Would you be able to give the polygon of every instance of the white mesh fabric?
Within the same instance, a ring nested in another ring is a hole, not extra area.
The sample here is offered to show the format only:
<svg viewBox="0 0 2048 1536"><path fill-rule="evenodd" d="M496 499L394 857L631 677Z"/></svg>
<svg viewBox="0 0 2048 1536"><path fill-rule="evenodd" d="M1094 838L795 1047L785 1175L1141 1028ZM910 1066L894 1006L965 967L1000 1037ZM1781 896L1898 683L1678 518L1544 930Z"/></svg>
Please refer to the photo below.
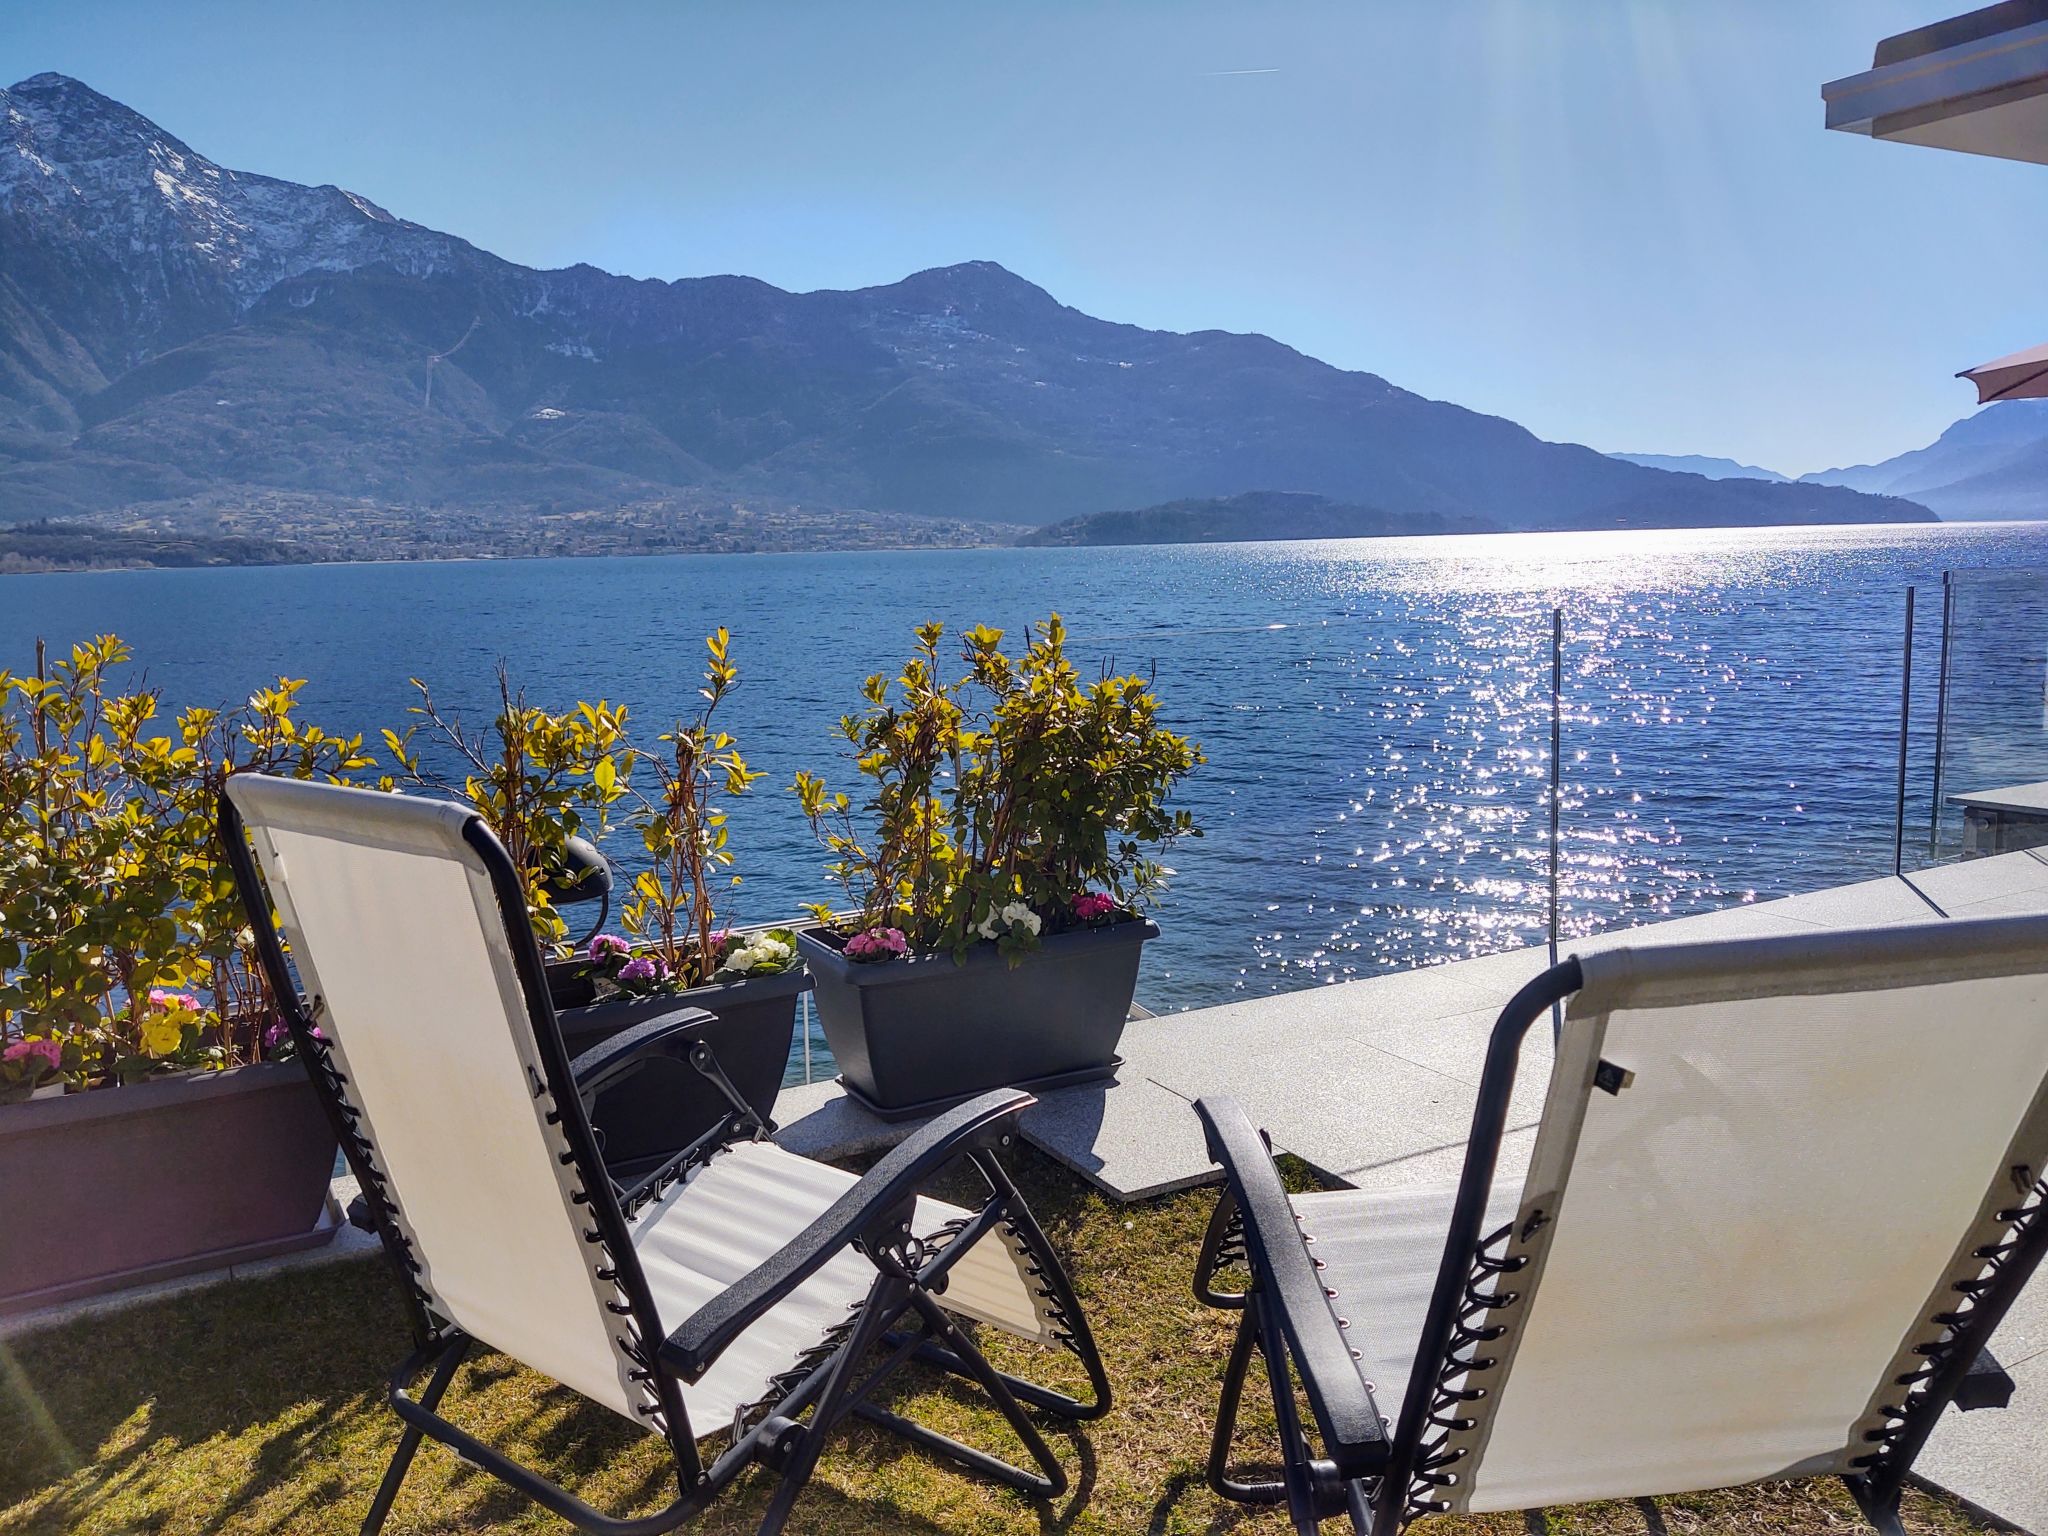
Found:
<svg viewBox="0 0 2048 1536"><path fill-rule="evenodd" d="M542 1118L552 1102L534 1090L544 1080L487 874L461 836L467 812L442 802L248 776L232 780L230 795L247 823L301 977L369 1132L437 1309L474 1337L625 1415L640 1400L611 1341L619 1322L604 1311L580 1214L569 1202L574 1172L559 1161L567 1143Z"/></svg>
<svg viewBox="0 0 2048 1536"><path fill-rule="evenodd" d="M738 1143L646 1207L634 1220L632 1239L664 1325L675 1327L778 1251L857 1182L855 1175L763 1143ZM735 1410L765 1398L772 1378L787 1371L848 1317L876 1277L873 1265L849 1246L728 1347L702 1379L682 1388L692 1424L700 1435L730 1424ZM1051 1342L1022 1275L1003 1243L990 1238L981 1241L955 1265L940 1303L958 1315L973 1317L1029 1339ZM911 1229L928 1239L969 1213L944 1201L918 1199Z"/></svg>
<svg viewBox="0 0 2048 1536"><path fill-rule="evenodd" d="M2013 1156L2041 1165L2048 1049L2048 923L2030 918L1627 951L1585 958L1586 985L1571 1004L1520 1209L1517 1246L1532 1267L1501 1282L1529 1299L1488 1318L1509 1323L1498 1369L1470 1379L1489 1388L1448 1496L1454 1508L1482 1511L1667 1493L1845 1468L1874 1404ZM1618 1096L1591 1088L1601 1059L1635 1074ZM1518 1234L1537 1211L1550 1219L1528 1240Z"/></svg>

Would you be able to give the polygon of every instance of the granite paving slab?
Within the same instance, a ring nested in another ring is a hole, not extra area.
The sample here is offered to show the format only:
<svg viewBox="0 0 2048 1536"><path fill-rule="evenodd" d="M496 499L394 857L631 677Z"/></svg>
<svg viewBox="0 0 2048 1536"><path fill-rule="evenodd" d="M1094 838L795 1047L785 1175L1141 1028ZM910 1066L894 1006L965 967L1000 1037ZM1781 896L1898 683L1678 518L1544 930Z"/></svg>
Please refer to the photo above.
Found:
<svg viewBox="0 0 2048 1536"><path fill-rule="evenodd" d="M2016 1388L2010 1407L1963 1414L1952 1409L1945 1411L1915 1465L1915 1473L2021 1530L2048 1534L2048 1471L2044 1471L2044 1456L2048 1456L2048 1356L2038 1356L2008 1368Z"/></svg>

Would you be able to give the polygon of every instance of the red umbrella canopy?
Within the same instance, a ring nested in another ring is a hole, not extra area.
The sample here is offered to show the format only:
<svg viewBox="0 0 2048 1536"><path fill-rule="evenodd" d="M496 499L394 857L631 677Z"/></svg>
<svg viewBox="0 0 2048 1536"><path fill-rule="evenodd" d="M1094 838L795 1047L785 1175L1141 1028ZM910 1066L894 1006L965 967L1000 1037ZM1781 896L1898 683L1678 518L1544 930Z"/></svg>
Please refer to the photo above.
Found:
<svg viewBox="0 0 2048 1536"><path fill-rule="evenodd" d="M2048 398L2048 344L2043 344L1960 372L1957 377L1969 380L1977 386L1980 405L2001 400Z"/></svg>

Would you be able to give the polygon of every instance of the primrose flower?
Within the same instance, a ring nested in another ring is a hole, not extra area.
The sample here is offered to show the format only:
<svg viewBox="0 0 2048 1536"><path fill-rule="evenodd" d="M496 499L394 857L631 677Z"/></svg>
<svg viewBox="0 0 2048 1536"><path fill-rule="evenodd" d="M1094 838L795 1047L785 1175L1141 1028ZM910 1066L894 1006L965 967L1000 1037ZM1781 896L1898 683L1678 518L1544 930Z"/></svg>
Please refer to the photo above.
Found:
<svg viewBox="0 0 2048 1536"><path fill-rule="evenodd" d="M1115 911L1114 901L1107 894L1093 891L1084 891L1072 899L1071 909L1076 919L1085 922L1094 922L1106 917Z"/></svg>
<svg viewBox="0 0 2048 1536"><path fill-rule="evenodd" d="M172 992L162 989L152 989L148 994L148 1002L153 1009L163 1012L187 1012L196 1014L202 1010L199 999L191 994Z"/></svg>
<svg viewBox="0 0 2048 1536"><path fill-rule="evenodd" d="M0 1051L0 1060L11 1062L40 1058L46 1062L50 1070L57 1070L61 1067L62 1045L56 1038L38 1038L19 1041L6 1047L4 1051Z"/></svg>
<svg viewBox="0 0 2048 1536"><path fill-rule="evenodd" d="M183 1026L173 1017L166 1013L150 1017L144 1022L141 1032L141 1043L144 1054L157 1059L175 1054L183 1044Z"/></svg>
<svg viewBox="0 0 2048 1536"><path fill-rule="evenodd" d="M875 963L902 956L907 952L907 940L901 930L893 927L877 927L855 935L846 941L843 952L849 960L861 963Z"/></svg>
<svg viewBox="0 0 2048 1536"><path fill-rule="evenodd" d="M614 957L630 957L631 947L627 940L617 935L599 934L592 939L588 947L588 957L592 962L601 964Z"/></svg>
<svg viewBox="0 0 2048 1536"><path fill-rule="evenodd" d="M657 953L635 957L627 961L618 972L618 979L622 982L655 982L667 979L668 969L665 961Z"/></svg>

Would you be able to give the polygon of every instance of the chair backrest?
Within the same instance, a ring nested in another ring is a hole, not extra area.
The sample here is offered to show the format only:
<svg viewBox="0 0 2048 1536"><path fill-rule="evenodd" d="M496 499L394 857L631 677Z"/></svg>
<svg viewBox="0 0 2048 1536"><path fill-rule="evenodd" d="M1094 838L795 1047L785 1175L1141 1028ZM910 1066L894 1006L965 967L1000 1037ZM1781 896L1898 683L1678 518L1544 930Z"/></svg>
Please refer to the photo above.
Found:
<svg viewBox="0 0 2048 1536"><path fill-rule="evenodd" d="M1485 1316L1505 1333L1467 1352L1497 1362L1463 1379L1486 1395L1451 1411L1471 1426L1451 1436L1456 1482L1442 1494L1454 1509L1481 1511L1680 1492L1791 1475L1845 1472L1897 1430L1902 1378L1922 1369L1948 1330L1936 1317L1970 1307L1958 1286L1997 1268L1976 1251L2011 1236L2015 1211L2038 1204L2048 1149L2048 918L2009 918L1599 953L1582 959L1583 988L1571 999L1507 1256L1527 1263L1484 1284L1520 1297Z"/></svg>
<svg viewBox="0 0 2048 1536"><path fill-rule="evenodd" d="M469 808L434 800L245 774L231 779L226 793L247 829L303 985L361 1133L388 1182L387 1193L433 1309L471 1335L625 1415L647 1400L615 1342L622 1320L606 1310L620 1293L596 1272L607 1263L603 1249L586 1238L593 1221L562 1120L581 1108L556 1101L564 1070L557 1036L551 1063L531 1019L519 952L537 973L538 959L530 932L509 933L499 903L510 860Z"/></svg>

